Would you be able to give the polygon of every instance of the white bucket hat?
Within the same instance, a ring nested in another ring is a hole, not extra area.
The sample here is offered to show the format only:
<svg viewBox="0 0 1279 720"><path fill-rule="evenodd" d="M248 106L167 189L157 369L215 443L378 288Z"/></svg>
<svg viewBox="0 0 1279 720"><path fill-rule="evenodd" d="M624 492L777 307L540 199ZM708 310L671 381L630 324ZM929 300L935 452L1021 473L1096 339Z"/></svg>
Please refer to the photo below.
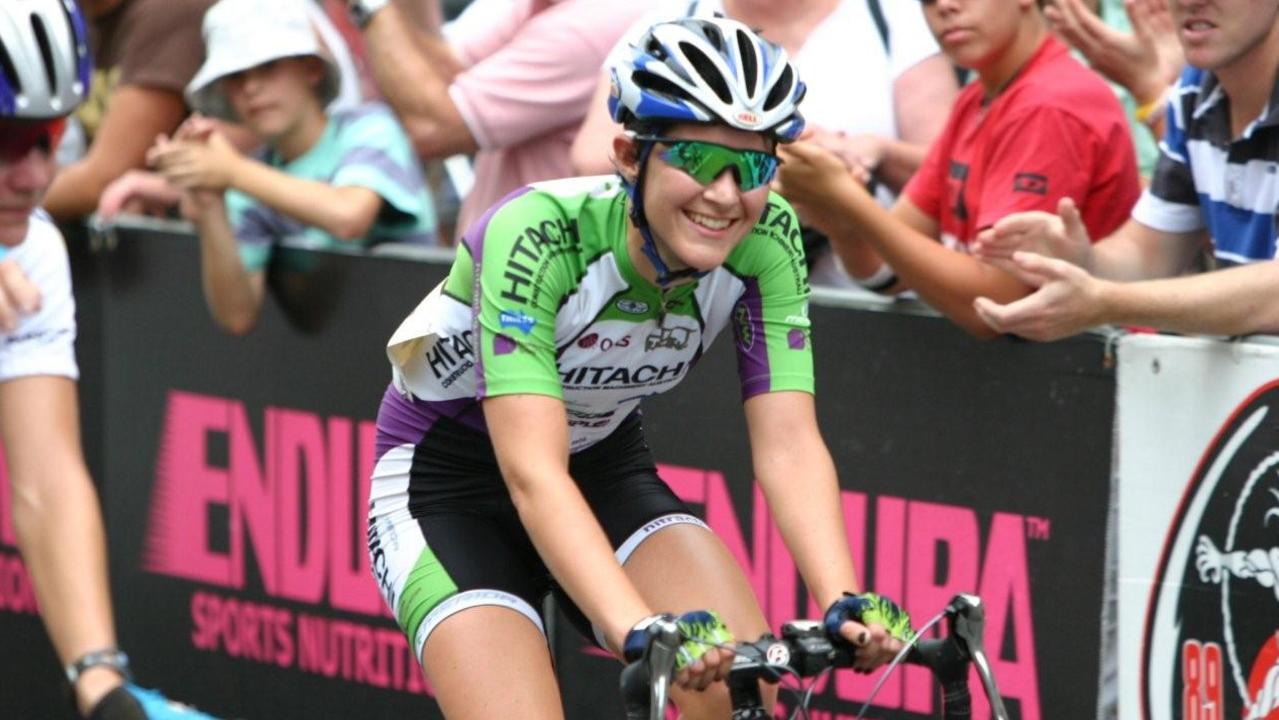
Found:
<svg viewBox="0 0 1279 720"><path fill-rule="evenodd" d="M313 56L321 59L325 67L325 75L318 88L321 105L326 107L339 93L340 73L332 57L322 44L310 20L305 0L220 0L205 13L202 25L206 59L184 92L190 106L204 115L234 121L238 119L218 81L224 77L271 61L290 57Z"/></svg>

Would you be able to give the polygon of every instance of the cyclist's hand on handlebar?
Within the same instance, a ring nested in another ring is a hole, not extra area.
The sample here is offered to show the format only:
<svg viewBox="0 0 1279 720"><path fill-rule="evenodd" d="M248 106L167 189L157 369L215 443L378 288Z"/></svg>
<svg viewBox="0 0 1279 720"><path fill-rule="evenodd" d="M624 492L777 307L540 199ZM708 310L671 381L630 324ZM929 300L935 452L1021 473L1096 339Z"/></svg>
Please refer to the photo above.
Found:
<svg viewBox="0 0 1279 720"><path fill-rule="evenodd" d="M670 615L652 616L641 621L626 636L623 651L624 658L629 662L640 659L653 639L653 621L659 618L674 619L682 641L676 653L674 683L685 689L705 690L713 681L726 679L731 668L734 654L731 648L721 647L733 641L732 635L718 614L712 610L688 611L676 618Z"/></svg>
<svg viewBox="0 0 1279 720"><path fill-rule="evenodd" d="M713 682L727 678L732 665L734 653L732 649L724 646L733 641L733 637L720 616L713 610L686 612L677 618L676 622L684 641L679 650L677 660L675 681L681 688L703 690Z"/></svg>
<svg viewBox="0 0 1279 720"><path fill-rule="evenodd" d="M827 634L837 646L852 652L854 670L867 672L891 660L904 644L914 638L909 615L891 600L874 593L846 594L832 604L825 614L824 623Z"/></svg>

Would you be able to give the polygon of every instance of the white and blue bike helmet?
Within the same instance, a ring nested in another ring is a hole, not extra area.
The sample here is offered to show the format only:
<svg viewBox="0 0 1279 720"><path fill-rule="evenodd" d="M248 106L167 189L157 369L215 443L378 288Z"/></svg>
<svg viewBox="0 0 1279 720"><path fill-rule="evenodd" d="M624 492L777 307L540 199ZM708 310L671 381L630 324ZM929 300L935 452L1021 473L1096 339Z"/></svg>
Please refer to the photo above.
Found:
<svg viewBox="0 0 1279 720"><path fill-rule="evenodd" d="M0 0L0 119L29 120L51 119L68 115L86 98L89 91L91 67L85 18L74 0Z"/></svg>
<svg viewBox="0 0 1279 720"><path fill-rule="evenodd" d="M608 103L611 117L638 136L640 173L635 183L623 182L631 200L631 217L644 238L644 253L656 268L658 282L663 286L678 278L701 274L691 270L671 272L657 251L643 210L642 191L644 171L654 143L644 137L659 134L664 127L676 123L708 123L759 133L783 143L795 140L805 127L798 106L807 90L784 49L767 41L741 22L721 17L708 18L688 18L656 24L628 47L625 55L610 67L611 90Z"/></svg>

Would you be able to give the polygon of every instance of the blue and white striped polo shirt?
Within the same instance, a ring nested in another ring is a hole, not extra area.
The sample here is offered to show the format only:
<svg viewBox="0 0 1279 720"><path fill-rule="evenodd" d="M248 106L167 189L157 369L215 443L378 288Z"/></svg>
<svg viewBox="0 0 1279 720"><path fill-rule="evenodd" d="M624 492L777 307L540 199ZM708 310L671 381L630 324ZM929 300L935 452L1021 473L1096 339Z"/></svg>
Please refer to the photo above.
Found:
<svg viewBox="0 0 1279 720"><path fill-rule="evenodd" d="M1214 74L1189 66L1179 79L1170 98L1164 139L1160 144L1161 153L1152 182L1132 211L1132 217L1150 228L1171 233L1186 233L1207 228L1220 267L1275 259L1277 255L1276 211L1279 206L1279 82L1271 94L1267 109L1236 138L1231 135L1228 98Z"/></svg>

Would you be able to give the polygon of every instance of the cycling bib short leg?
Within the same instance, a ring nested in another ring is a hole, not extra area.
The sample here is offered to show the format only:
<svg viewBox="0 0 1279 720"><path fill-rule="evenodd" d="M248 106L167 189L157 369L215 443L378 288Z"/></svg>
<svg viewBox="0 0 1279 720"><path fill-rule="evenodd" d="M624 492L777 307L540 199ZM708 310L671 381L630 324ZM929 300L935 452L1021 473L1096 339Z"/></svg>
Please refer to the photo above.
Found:
<svg viewBox="0 0 1279 720"><path fill-rule="evenodd" d="M587 620L557 587L523 527L499 471L491 442L473 417L421 419L414 404L392 389L387 392L378 421L379 458L372 476L368 543L373 573L384 598L419 658L430 632L450 616L476 606L502 606L524 615L545 635L539 608L548 591L557 593L566 615L585 636L599 642ZM704 526L658 476L637 412L602 441L570 456L570 472L623 563L646 538L666 527L686 523ZM395 444L409 436L421 437L417 442Z"/></svg>

